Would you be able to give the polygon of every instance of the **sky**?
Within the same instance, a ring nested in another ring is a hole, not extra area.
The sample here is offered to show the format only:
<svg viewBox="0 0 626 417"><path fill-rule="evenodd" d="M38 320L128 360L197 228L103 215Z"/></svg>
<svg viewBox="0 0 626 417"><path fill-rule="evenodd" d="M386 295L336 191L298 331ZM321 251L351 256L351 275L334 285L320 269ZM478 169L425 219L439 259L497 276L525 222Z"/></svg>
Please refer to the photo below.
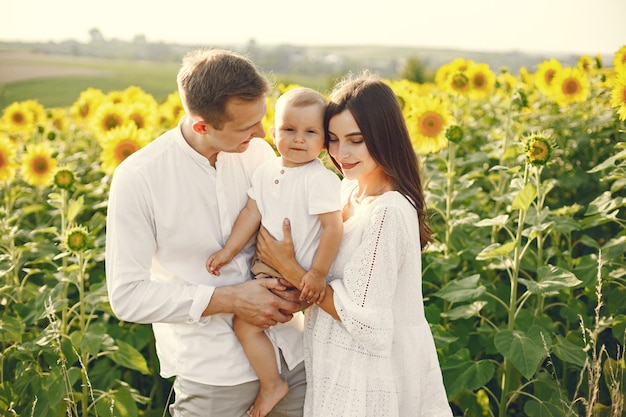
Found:
<svg viewBox="0 0 626 417"><path fill-rule="evenodd" d="M297 46L356 45L406 46L420 48L439 48L494 52L515 51L533 53L613 54L626 43L626 0L384 0L376 2L364 0L176 0L168 2L156 0L0 0L0 41L15 41L58 42L71 39L88 43L90 29L98 29L107 40L115 39L131 41L138 35L144 35L148 41L213 46L243 44L253 39L259 45L289 44Z"/></svg>

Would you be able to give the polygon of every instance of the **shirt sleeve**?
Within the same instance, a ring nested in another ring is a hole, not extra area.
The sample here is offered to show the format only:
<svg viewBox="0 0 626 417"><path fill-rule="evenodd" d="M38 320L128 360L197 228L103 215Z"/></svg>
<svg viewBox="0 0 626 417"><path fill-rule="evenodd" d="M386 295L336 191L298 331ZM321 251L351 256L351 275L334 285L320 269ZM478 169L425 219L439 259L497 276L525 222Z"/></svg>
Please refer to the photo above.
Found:
<svg viewBox="0 0 626 417"><path fill-rule="evenodd" d="M151 323L162 322L197 323L203 325L209 322L210 318L201 318L202 313L210 301L215 288L207 285L194 285L152 281L150 272L152 264L152 256L156 249L156 234L153 222L153 215L148 196L147 185L138 174L130 169L121 166L116 170L110 189L107 218L106 241L106 278L110 304L116 316L122 320L140 323Z"/></svg>
<svg viewBox="0 0 626 417"><path fill-rule="evenodd" d="M388 355L391 351L393 330L392 304L396 288L400 264L404 259L408 236L402 225L401 211L394 207L380 207L373 212L369 222L364 229L361 244L343 269L343 279L332 280L330 284L334 291L334 299L335 307L343 325L352 337L369 350Z"/></svg>
<svg viewBox="0 0 626 417"><path fill-rule="evenodd" d="M308 188L307 193L309 212L310 215L316 215L341 210L341 181L335 173L325 168L323 168L310 178L307 186Z"/></svg>

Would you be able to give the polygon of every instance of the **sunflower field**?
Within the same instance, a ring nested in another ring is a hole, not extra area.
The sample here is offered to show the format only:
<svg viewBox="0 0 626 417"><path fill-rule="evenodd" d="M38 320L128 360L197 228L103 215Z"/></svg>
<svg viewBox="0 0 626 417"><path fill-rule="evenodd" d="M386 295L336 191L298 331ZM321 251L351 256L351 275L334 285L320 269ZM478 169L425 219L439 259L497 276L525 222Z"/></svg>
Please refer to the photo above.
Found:
<svg viewBox="0 0 626 417"><path fill-rule="evenodd" d="M438 68L433 83L418 84L405 80L387 80L399 98L426 178L427 199L435 240L424 252L424 292L427 317L434 333L449 400L456 416L623 416L626 387L626 220L626 45L607 58L583 56L571 68L552 58L517 74L491 68L486 64L459 58ZM0 132L0 416L164 416L172 381L160 378L150 326L118 321L108 304L104 270L105 224L109 184L119 162L177 123L184 112L176 91L161 103L135 85L121 91L85 90L69 108L45 108L35 100L16 102L1 110ZM279 84L268 99L267 128L273 116L273 103L279 94L292 86Z"/></svg>

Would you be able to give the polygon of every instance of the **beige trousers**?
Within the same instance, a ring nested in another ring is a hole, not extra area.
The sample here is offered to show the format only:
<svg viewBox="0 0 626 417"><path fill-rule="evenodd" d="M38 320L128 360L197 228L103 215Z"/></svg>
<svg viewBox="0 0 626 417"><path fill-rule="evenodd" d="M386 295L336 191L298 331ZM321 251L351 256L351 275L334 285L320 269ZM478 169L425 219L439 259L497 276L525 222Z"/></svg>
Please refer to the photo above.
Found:
<svg viewBox="0 0 626 417"><path fill-rule="evenodd" d="M175 402L168 407L172 417L247 417L246 412L253 403L259 391L259 381L254 381L234 386L215 386L202 384L177 377L174 382ZM302 417L306 383L304 362L300 363L290 372L281 353L281 372L283 379L289 384L289 392L275 407L267 417Z"/></svg>

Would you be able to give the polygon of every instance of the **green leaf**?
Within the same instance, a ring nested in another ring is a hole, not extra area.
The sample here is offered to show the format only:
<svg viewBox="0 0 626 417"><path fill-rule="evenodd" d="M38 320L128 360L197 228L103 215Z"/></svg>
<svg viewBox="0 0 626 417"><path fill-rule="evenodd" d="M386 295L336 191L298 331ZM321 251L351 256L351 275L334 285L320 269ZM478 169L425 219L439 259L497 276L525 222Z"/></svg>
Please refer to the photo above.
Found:
<svg viewBox="0 0 626 417"><path fill-rule="evenodd" d="M111 415L114 416L135 417L139 416L138 411L137 403L133 397L130 387L124 385L115 391L109 393L110 395L105 396L95 404L99 416L107 416Z"/></svg>
<svg viewBox="0 0 626 417"><path fill-rule="evenodd" d="M515 367L526 379L530 379L536 371L538 366L543 359L546 353L544 347L540 346L523 332L518 330L514 331L502 330L495 334L494 343L499 352L512 363Z"/></svg>
<svg viewBox="0 0 626 417"><path fill-rule="evenodd" d="M591 202L590 202L586 211L584 215L589 216L597 214L601 214L607 216L609 212L613 211L619 208L624 204L624 200L622 197L618 197L612 198L611 193L607 191L597 197Z"/></svg>
<svg viewBox="0 0 626 417"><path fill-rule="evenodd" d="M531 400L524 405L524 409L526 416L531 417L561 417L565 416L563 408L548 402Z"/></svg>
<svg viewBox="0 0 626 417"><path fill-rule="evenodd" d="M538 281L529 280L520 278L519 282L525 285L532 294L543 294L557 292L565 288L569 288L574 287L582 283L573 273L557 266L543 266L537 269L538 277Z"/></svg>
<svg viewBox="0 0 626 417"><path fill-rule="evenodd" d="M448 397L455 397L459 392L466 391L473 391L480 388L489 382L493 376L495 371L495 367L493 363L487 360L475 361L470 358L468 349L461 349L453 355L447 358L441 365L447 393Z"/></svg>
<svg viewBox="0 0 626 417"><path fill-rule="evenodd" d="M608 158L596 166L586 172L591 173L601 171L606 169L615 168L619 160L626 158L626 150L622 150L622 151Z"/></svg>
<svg viewBox="0 0 626 417"><path fill-rule="evenodd" d="M528 228L523 231L523 235L527 236L530 240L534 239L550 228L554 226L554 222L550 221L550 222L545 223Z"/></svg>
<svg viewBox="0 0 626 417"><path fill-rule="evenodd" d="M528 182L521 191L517 194L512 203L511 210L518 210L527 211L530 205L534 200L537 196L537 191L534 185Z"/></svg>
<svg viewBox="0 0 626 417"><path fill-rule="evenodd" d="M24 325L22 321L17 319L17 318L6 315L0 319L0 341L5 342L9 342L22 343L22 335L24 332Z"/></svg>
<svg viewBox="0 0 626 417"><path fill-rule="evenodd" d="M104 335L106 330L104 324L100 322L92 324L88 329L86 333L81 335L79 332L74 332L72 335L72 339L75 345L81 349L87 352L93 356L96 356L100 351ZM80 335L80 337L74 334Z"/></svg>
<svg viewBox="0 0 626 417"><path fill-rule="evenodd" d="M586 358L586 354L581 346L576 345L562 336L558 335L556 337L556 342L553 346L553 350L557 357L558 357L565 362L571 363L582 367L585 363Z"/></svg>
<svg viewBox="0 0 626 417"><path fill-rule="evenodd" d="M602 254L602 260L605 261L622 258L626 252L626 236L619 236L621 237L611 239L601 248Z"/></svg>
<svg viewBox="0 0 626 417"><path fill-rule="evenodd" d="M69 222L73 222L73 221L76 217L82 210L84 206L84 196L80 196L77 200L73 201L71 201L68 207L67 212L67 219Z"/></svg>
<svg viewBox="0 0 626 417"><path fill-rule="evenodd" d="M450 302L458 302L474 300L486 292L486 288L478 283L480 276L478 273L470 277L459 280L456 280L449 283L443 288L435 293L434 295Z"/></svg>
<svg viewBox="0 0 626 417"><path fill-rule="evenodd" d="M111 359L117 363L128 368L137 370L144 374L149 374L150 372L145 359L138 350L129 344L118 339L116 342L118 349L111 353Z"/></svg>
<svg viewBox="0 0 626 417"><path fill-rule="evenodd" d="M460 306L452 309L447 313L442 313L441 316L446 317L452 320L463 319L467 319L476 316L478 316L480 311L487 303L486 301L477 301L471 304Z"/></svg>
<svg viewBox="0 0 626 417"><path fill-rule="evenodd" d="M511 241L501 245L497 243L492 244L482 250L476 257L477 260L486 260L499 257L506 256L515 248L515 242Z"/></svg>
<svg viewBox="0 0 626 417"><path fill-rule="evenodd" d="M626 315L622 314L619 314L614 317L612 324L612 332L614 337L619 341L623 341L626 336Z"/></svg>
<svg viewBox="0 0 626 417"><path fill-rule="evenodd" d="M476 227L497 226L504 226L507 222L509 218L509 215L504 214L493 218L488 219L484 219L474 224Z"/></svg>

